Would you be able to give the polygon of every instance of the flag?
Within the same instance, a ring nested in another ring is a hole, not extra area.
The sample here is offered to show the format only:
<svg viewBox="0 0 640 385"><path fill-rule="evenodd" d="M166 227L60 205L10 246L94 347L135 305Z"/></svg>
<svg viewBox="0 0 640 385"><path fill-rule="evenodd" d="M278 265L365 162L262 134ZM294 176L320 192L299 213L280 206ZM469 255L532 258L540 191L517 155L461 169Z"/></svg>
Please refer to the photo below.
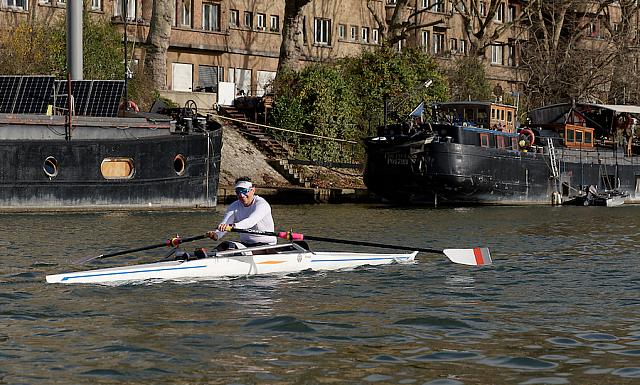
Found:
<svg viewBox="0 0 640 385"><path fill-rule="evenodd" d="M411 113L409 116L414 117L421 117L423 113L424 109L424 102L421 102Z"/></svg>

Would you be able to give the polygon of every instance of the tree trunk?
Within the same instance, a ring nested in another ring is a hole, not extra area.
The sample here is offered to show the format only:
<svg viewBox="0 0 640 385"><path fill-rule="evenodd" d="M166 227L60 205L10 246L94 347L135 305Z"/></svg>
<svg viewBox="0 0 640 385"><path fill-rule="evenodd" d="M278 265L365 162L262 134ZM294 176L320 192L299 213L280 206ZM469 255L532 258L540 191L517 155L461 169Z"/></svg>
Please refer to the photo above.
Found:
<svg viewBox="0 0 640 385"><path fill-rule="evenodd" d="M284 70L298 70L301 66L300 60L302 56L303 40L303 21L302 8L313 0L286 0L283 24L283 37L280 49L280 54L278 66L278 73Z"/></svg>
<svg viewBox="0 0 640 385"><path fill-rule="evenodd" d="M165 90L167 87L166 81L167 73L167 53L169 46L171 33L172 19L172 0L153 0L153 7L149 33L147 37L147 45L144 63L144 71L151 82L154 89L159 90Z"/></svg>

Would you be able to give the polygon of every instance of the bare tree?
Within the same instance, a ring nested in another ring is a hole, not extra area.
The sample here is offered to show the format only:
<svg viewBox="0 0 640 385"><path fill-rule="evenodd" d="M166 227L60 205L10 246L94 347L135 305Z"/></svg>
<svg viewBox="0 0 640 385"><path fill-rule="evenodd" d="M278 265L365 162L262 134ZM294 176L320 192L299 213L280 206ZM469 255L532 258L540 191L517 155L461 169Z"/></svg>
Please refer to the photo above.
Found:
<svg viewBox="0 0 640 385"><path fill-rule="evenodd" d="M604 14L606 9L612 2L608 0L586 4L583 0L559 0L552 2L541 0L532 0L528 9L527 16L530 27L529 36L523 47L521 66L526 68L525 92L531 108L547 104L576 100L585 101L601 101L603 91L610 81L610 66L614 57L610 45L604 35L594 39L587 39L588 33Z"/></svg>
<svg viewBox="0 0 640 385"><path fill-rule="evenodd" d="M147 39L146 53L144 63L144 72L149 78L155 90L163 90L167 88L166 79L167 70L166 66L167 58L167 52L169 47L173 17L172 0L153 0L152 13L149 32Z"/></svg>
<svg viewBox="0 0 640 385"><path fill-rule="evenodd" d="M443 23L446 19L442 17L436 20L425 22L421 22L421 15L428 11L445 4L443 0L434 1L428 8L419 9L410 4L411 0L397 0L391 17L387 18L383 8L381 15L378 7L379 1L371 0L367 0L367 7L378 26L381 45L386 46L390 46L408 38L414 31Z"/></svg>
<svg viewBox="0 0 640 385"><path fill-rule="evenodd" d="M640 101L638 74L636 63L639 54L640 45L639 47L638 26L633 23L638 21L638 15L640 6L636 0L619 0L619 23L615 24L610 23L611 18L604 19L609 22L604 25L611 35L615 51L613 61L612 76L609 94L609 102L617 104L638 104Z"/></svg>
<svg viewBox="0 0 640 385"><path fill-rule="evenodd" d="M280 48L280 52L278 66L278 74L287 69L294 70L298 70L301 66L300 60L302 56L303 42L303 16L302 11L303 7L310 3L313 0L285 0L285 5L283 25L283 37Z"/></svg>
<svg viewBox="0 0 640 385"><path fill-rule="evenodd" d="M521 23L526 17L530 4L524 5L522 11L517 15L508 16L504 13L510 11L503 7L509 3L502 0L491 0L488 4L484 1L470 0L452 0L452 6L455 13L459 14L462 20L465 34L469 42L469 55L479 57L483 62L487 56L485 54L486 48L494 44L508 33L514 31L514 27ZM497 18L499 12L501 17ZM498 18L501 22L496 22Z"/></svg>

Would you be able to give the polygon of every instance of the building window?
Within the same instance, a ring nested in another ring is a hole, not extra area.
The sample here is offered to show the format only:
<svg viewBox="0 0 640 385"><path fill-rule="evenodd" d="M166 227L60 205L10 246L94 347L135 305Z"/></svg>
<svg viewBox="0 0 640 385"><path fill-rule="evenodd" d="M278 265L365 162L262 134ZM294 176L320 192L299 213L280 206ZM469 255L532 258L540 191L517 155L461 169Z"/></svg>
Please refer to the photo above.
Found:
<svg viewBox="0 0 640 385"><path fill-rule="evenodd" d="M433 38L433 53L436 55L441 55L444 53L445 41L445 37L443 33L434 33Z"/></svg>
<svg viewBox="0 0 640 385"><path fill-rule="evenodd" d="M430 6L430 0L422 0L421 3L421 7L424 9L428 9Z"/></svg>
<svg viewBox="0 0 640 385"><path fill-rule="evenodd" d="M181 24L182 26L191 27L192 9L192 4L190 0L182 0L181 11Z"/></svg>
<svg viewBox="0 0 640 385"><path fill-rule="evenodd" d="M129 0L131 1L127 1L127 19L131 19L129 20L135 19L136 15L136 1ZM123 13L124 0L116 0L114 3L114 16L119 16L121 17ZM60 0L58 0L58 4L60 4Z"/></svg>
<svg viewBox="0 0 640 385"><path fill-rule="evenodd" d="M457 52L457 39L453 38L451 38L450 41L450 46L449 48L452 54L458 53Z"/></svg>
<svg viewBox="0 0 640 385"><path fill-rule="evenodd" d="M480 16L482 17L486 16L486 5L484 1L482 2L480 2L479 7Z"/></svg>
<svg viewBox="0 0 640 385"><path fill-rule="evenodd" d="M251 29L253 25L253 16L252 12L245 11L244 14L244 23L243 27Z"/></svg>
<svg viewBox="0 0 640 385"><path fill-rule="evenodd" d="M351 26L350 29L350 39L353 41L357 40L358 35L357 32L357 27L355 26Z"/></svg>
<svg viewBox="0 0 640 385"><path fill-rule="evenodd" d="M266 15L261 13L258 13L257 16L257 21L256 19L257 24L256 29L261 30L265 30L266 28Z"/></svg>
<svg viewBox="0 0 640 385"><path fill-rule="evenodd" d="M211 92L217 92L218 81L224 79L223 69L222 67L212 66L198 65L198 91Z"/></svg>
<svg viewBox="0 0 640 385"><path fill-rule="evenodd" d="M460 53L465 54L467 53L467 45L466 40L462 39L460 39L460 43L459 45L460 49Z"/></svg>
<svg viewBox="0 0 640 385"><path fill-rule="evenodd" d="M511 66L515 67L516 65L516 48L514 44L510 44L508 47L508 65Z"/></svg>
<svg viewBox="0 0 640 385"><path fill-rule="evenodd" d="M376 44L380 43L379 42L379 33L378 29L373 29L372 32L372 42Z"/></svg>
<svg viewBox="0 0 640 385"><path fill-rule="evenodd" d="M497 8L496 11L494 19L495 21L500 23L503 22L504 18L504 3L499 3Z"/></svg>
<svg viewBox="0 0 640 385"><path fill-rule="evenodd" d="M502 65L503 63L503 46L501 45L492 45L491 48L491 63L494 64L498 64Z"/></svg>
<svg viewBox="0 0 640 385"><path fill-rule="evenodd" d="M433 5L435 8L435 12L444 13L445 11L445 6L444 1L439 0Z"/></svg>
<svg viewBox="0 0 640 385"><path fill-rule="evenodd" d="M28 1L26 0L6 0L6 7L13 9L20 10L27 10L28 8Z"/></svg>
<svg viewBox="0 0 640 385"><path fill-rule="evenodd" d="M339 24L338 29L339 38L340 40L344 40L346 36L346 26L343 24Z"/></svg>
<svg viewBox="0 0 640 385"><path fill-rule="evenodd" d="M91 0L91 9L95 11L99 11L102 10L102 0Z"/></svg>
<svg viewBox="0 0 640 385"><path fill-rule="evenodd" d="M220 4L202 3L202 29L206 31L220 31Z"/></svg>
<svg viewBox="0 0 640 385"><path fill-rule="evenodd" d="M331 23L329 19L316 18L314 25L314 42L317 44L330 45L330 29Z"/></svg>
<svg viewBox="0 0 640 385"><path fill-rule="evenodd" d="M279 16L277 15L271 15L270 18L270 31L275 32L279 32Z"/></svg>
<svg viewBox="0 0 640 385"><path fill-rule="evenodd" d="M238 25L239 15L239 11L234 9L231 9L229 15L229 25L233 27L237 27Z"/></svg>
<svg viewBox="0 0 640 385"><path fill-rule="evenodd" d="M60 6L66 6L66 0L57 0L56 4Z"/></svg>
<svg viewBox="0 0 640 385"><path fill-rule="evenodd" d="M429 51L430 43L430 31L422 31L422 46L424 51L427 52Z"/></svg>
<svg viewBox="0 0 640 385"><path fill-rule="evenodd" d="M361 31L362 37L362 42L365 43L369 43L369 28L367 27L363 27Z"/></svg>
<svg viewBox="0 0 640 385"><path fill-rule="evenodd" d="M507 21L510 22L514 22L516 18L516 7L514 6L509 6L508 8Z"/></svg>

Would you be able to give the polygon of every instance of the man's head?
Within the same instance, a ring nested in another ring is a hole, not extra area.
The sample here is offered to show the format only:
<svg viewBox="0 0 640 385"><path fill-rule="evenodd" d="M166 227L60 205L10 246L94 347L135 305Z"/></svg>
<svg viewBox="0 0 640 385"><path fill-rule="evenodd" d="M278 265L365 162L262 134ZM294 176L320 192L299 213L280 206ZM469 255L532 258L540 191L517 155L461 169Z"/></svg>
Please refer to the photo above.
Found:
<svg viewBox="0 0 640 385"><path fill-rule="evenodd" d="M244 206L248 206L252 204L254 198L255 190L249 177L241 177L235 180L235 192L238 199Z"/></svg>

